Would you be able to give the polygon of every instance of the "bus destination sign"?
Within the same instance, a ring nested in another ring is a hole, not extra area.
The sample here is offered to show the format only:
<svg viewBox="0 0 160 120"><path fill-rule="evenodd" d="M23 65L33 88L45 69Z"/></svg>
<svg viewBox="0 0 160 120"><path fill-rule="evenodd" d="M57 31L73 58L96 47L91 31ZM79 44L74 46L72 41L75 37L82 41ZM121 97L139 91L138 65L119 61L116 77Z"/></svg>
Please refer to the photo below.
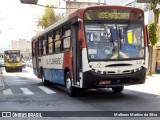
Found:
<svg viewBox="0 0 160 120"><path fill-rule="evenodd" d="M85 11L84 15L84 19L87 20L102 20L100 19L105 20L142 20L138 18L142 18L142 15L140 11L134 11L127 9L110 9L106 8L108 9L92 9Z"/></svg>
<svg viewBox="0 0 160 120"><path fill-rule="evenodd" d="M16 54L17 52L17 54L21 52L18 50L9 50L4 52L6 53L4 54L13 54L11 53Z"/></svg>
<svg viewBox="0 0 160 120"><path fill-rule="evenodd" d="M99 11L101 12L97 12L97 15L99 19L129 19L129 13L124 13L110 12L103 12Z"/></svg>

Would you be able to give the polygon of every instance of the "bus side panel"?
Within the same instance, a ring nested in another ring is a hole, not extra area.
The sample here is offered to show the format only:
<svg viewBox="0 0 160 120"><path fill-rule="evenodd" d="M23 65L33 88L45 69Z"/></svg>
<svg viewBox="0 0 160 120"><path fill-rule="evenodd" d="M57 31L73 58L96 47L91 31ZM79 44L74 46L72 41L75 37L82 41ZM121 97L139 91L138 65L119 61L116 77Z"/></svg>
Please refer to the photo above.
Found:
<svg viewBox="0 0 160 120"><path fill-rule="evenodd" d="M64 74L64 70L60 69L48 69L47 68L43 69L44 71L44 75L45 79L51 82L60 84L64 85L65 84L64 81L64 76L63 78Z"/></svg>
<svg viewBox="0 0 160 120"><path fill-rule="evenodd" d="M63 69L68 68L71 72L72 70L72 52L70 50L69 52L65 52L64 54L63 65Z"/></svg>
<svg viewBox="0 0 160 120"><path fill-rule="evenodd" d="M54 83L58 83L64 85L65 81L64 83L64 71L63 67L64 53L58 53L60 54L55 54L51 55L43 56L40 58L39 58L41 62L40 61L39 67L43 69L45 79L49 81Z"/></svg>
<svg viewBox="0 0 160 120"><path fill-rule="evenodd" d="M145 55L145 68L148 69L149 63L148 62L149 56L149 52L148 47L145 47L145 52L146 50Z"/></svg>

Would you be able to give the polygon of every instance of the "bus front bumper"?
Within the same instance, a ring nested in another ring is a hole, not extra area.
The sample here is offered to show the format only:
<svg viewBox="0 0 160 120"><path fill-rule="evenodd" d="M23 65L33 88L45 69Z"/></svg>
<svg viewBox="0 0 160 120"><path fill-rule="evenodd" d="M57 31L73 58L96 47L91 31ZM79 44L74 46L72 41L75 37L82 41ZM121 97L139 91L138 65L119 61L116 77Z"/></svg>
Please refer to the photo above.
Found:
<svg viewBox="0 0 160 120"><path fill-rule="evenodd" d="M11 66L13 67L9 66L5 66L5 69L8 70L22 70L22 66Z"/></svg>
<svg viewBox="0 0 160 120"><path fill-rule="evenodd" d="M123 74L107 74L105 75L96 73L92 71L88 71L83 73L83 88L101 88L106 87L123 86L128 85L141 84L145 83L146 75L146 70L147 72L146 68L142 68L142 69L138 71L133 73Z"/></svg>

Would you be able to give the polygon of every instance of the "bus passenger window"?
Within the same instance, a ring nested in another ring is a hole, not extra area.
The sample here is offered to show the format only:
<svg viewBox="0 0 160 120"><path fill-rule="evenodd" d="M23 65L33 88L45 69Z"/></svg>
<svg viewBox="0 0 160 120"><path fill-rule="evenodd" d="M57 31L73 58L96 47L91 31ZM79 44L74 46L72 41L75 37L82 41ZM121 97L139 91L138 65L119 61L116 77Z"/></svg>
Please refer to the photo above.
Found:
<svg viewBox="0 0 160 120"><path fill-rule="evenodd" d="M35 54L35 46L36 42L33 41L32 44L32 56L35 56L36 52Z"/></svg>
<svg viewBox="0 0 160 120"><path fill-rule="evenodd" d="M55 52L60 52L61 48L60 33L60 31L56 31L56 33L54 41L55 43L54 42L55 48Z"/></svg>
<svg viewBox="0 0 160 120"><path fill-rule="evenodd" d="M59 40L55 42L55 52L60 52L60 49L61 41Z"/></svg>
<svg viewBox="0 0 160 120"><path fill-rule="evenodd" d="M42 39L40 39L38 40L39 44L39 50L38 55L41 56L42 54Z"/></svg>
<svg viewBox="0 0 160 120"><path fill-rule="evenodd" d="M46 55L47 53L47 40L45 39L43 39L43 55Z"/></svg>
<svg viewBox="0 0 160 120"><path fill-rule="evenodd" d="M70 23L65 25L62 27L62 51L68 51L70 48L70 43L71 31L71 27Z"/></svg>
<svg viewBox="0 0 160 120"><path fill-rule="evenodd" d="M69 50L70 46L70 40L71 30L69 29L68 31L67 29L64 33L63 38L62 36L63 44L63 50Z"/></svg>
<svg viewBox="0 0 160 120"><path fill-rule="evenodd" d="M49 54L52 53L53 53L53 33L50 33L48 36L48 48L49 50L48 49Z"/></svg>

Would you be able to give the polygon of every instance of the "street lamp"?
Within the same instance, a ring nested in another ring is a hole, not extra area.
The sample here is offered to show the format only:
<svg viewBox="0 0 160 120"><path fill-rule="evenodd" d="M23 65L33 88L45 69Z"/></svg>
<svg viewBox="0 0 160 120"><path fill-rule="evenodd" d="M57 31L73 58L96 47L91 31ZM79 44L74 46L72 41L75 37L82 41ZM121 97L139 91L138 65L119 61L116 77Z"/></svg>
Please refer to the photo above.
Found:
<svg viewBox="0 0 160 120"><path fill-rule="evenodd" d="M151 0L137 0L137 3L151 3L153 1Z"/></svg>
<svg viewBox="0 0 160 120"><path fill-rule="evenodd" d="M20 3L31 4L37 4L38 2L38 0L19 0L22 2Z"/></svg>

